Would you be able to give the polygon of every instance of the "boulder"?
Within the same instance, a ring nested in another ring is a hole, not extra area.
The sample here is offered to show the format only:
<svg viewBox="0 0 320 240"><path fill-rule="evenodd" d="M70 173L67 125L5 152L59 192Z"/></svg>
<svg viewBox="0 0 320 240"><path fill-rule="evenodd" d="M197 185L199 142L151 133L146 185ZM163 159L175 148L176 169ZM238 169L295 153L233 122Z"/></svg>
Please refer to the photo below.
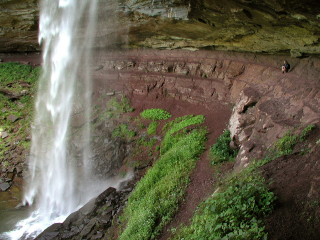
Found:
<svg viewBox="0 0 320 240"><path fill-rule="evenodd" d="M62 224L58 223L55 223L53 224L46 229L39 235L34 239L37 240L50 240L56 237L59 233L60 232L58 232Z"/></svg>
<svg viewBox="0 0 320 240"><path fill-rule="evenodd" d="M9 120L13 123L17 121L17 120L20 118L16 116L12 114L8 116L8 120Z"/></svg>

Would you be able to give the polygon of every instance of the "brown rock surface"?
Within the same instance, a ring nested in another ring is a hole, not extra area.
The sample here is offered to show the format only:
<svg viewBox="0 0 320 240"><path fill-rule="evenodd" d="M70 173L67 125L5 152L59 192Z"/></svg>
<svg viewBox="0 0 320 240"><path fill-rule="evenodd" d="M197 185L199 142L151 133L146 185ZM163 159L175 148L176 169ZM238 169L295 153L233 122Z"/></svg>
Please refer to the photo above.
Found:
<svg viewBox="0 0 320 240"><path fill-rule="evenodd" d="M122 91L129 95L135 95L148 96L154 99L159 99L165 97L181 100L194 104L201 104L208 108L215 102L219 101L227 105L231 103L235 104L229 123L234 144L240 148L236 164L237 169L243 167L253 159L262 157L263 152L288 130L295 128L301 129L310 124L320 124L320 85L317 79L319 71L319 60L315 58L296 59L285 57L281 57L253 54L241 54L213 51L201 51L193 52L180 50L174 51L135 50L131 51L113 52L99 55L95 60L95 64L103 67L94 73L95 82L101 89L108 86L110 90ZM292 67L289 73L283 74L280 69L283 58L287 58ZM104 81L106 76L111 81Z"/></svg>
<svg viewBox="0 0 320 240"><path fill-rule="evenodd" d="M7 1L1 1L0 6L0 48L0 52L13 52L17 51L21 52L32 51L39 51L40 49L38 42L38 31L39 11L38 0L9 0Z"/></svg>

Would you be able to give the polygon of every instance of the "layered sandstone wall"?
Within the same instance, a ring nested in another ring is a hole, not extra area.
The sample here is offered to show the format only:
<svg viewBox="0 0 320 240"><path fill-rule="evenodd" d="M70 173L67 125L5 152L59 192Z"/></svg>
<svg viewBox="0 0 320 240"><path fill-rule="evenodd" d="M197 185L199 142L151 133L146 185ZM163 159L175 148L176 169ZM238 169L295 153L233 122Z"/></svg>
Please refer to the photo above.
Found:
<svg viewBox="0 0 320 240"><path fill-rule="evenodd" d="M0 52L14 52L39 51L40 47L38 43L38 33L39 11L39 7L38 0L6 0L0 2Z"/></svg>
<svg viewBox="0 0 320 240"><path fill-rule="evenodd" d="M283 74L280 69L283 59L278 57L254 54L241 54L212 51L203 51L193 52L180 50L173 51L137 50L131 51L101 53L97 56L93 65L95 69L94 76L95 89L101 94L116 91L122 91L129 96L137 94L151 97L155 99L164 97L173 98L195 104L200 104L210 108L213 102L218 101L228 104L233 110L228 127L231 132L234 145L240 148L235 167L239 169L248 164L251 160L261 158L266 151L270 147L289 130L299 131L309 124L320 125L320 85L318 78L320 71L320 62L317 58L299 59L289 58L288 60L291 65L291 72Z"/></svg>

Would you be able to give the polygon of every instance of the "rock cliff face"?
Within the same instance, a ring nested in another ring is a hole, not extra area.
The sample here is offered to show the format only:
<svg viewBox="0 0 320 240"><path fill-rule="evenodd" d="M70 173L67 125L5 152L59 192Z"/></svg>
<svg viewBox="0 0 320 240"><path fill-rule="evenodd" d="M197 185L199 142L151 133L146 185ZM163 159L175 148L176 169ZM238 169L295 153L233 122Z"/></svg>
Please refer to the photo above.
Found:
<svg viewBox="0 0 320 240"><path fill-rule="evenodd" d="M37 0L5 0L0 2L0 52L13 52L18 51L22 52L29 51L34 51L41 50L37 41L38 37L39 5Z"/></svg>
<svg viewBox="0 0 320 240"><path fill-rule="evenodd" d="M270 53L291 52L292 56L298 57L304 54L318 54L320 50L319 38L320 34L320 3L316 0L301 1L295 0L228 0L224 1L214 0L172 0L168 1L158 0L132 0L104 1L100 0L97 33L95 37L96 41L96 47L106 47L172 49L209 49L254 52L266 52ZM1 2L0 7L1 46L0 51L30 51L39 50L36 37L38 27L39 5L37 0L7 0Z"/></svg>
<svg viewBox="0 0 320 240"><path fill-rule="evenodd" d="M253 160L262 158L266 150L270 147L289 130L298 132L310 124L320 125L320 87L318 79L320 71L320 64L319 59L310 57L303 59L288 58L292 70L284 74L279 70L283 60L280 57L256 54L244 54L223 52L202 51L192 52L184 50L159 51L151 50L137 50L135 51L127 51L103 53L95 61L94 83L97 91L106 91L106 87L111 91L123 91L127 96L138 95L148 96L154 99L167 98L172 98L206 106L209 110L216 100L234 107L228 126L235 146L240 148L235 166L236 170L246 166Z"/></svg>

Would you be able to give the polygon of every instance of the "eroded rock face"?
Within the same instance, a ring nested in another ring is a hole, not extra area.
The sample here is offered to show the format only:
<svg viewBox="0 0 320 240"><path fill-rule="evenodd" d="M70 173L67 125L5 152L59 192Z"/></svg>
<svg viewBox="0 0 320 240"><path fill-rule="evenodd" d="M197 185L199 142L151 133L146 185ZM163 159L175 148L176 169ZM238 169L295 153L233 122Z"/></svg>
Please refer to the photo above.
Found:
<svg viewBox="0 0 320 240"><path fill-rule="evenodd" d="M200 51L194 52L178 50L165 51L145 50L138 51L125 51L103 54L95 59L95 65L100 67L94 74L94 82L99 85L109 87L109 91L121 91L128 95L139 95L148 96L155 99L165 97L186 101L192 104L202 104L209 108L215 100L228 104L234 104L233 111L230 119L229 126L234 146L240 148L235 167L238 171L255 159L261 158L268 148L289 130L301 131L305 127L310 124L320 125L320 86L318 80L320 68L320 63L317 58L299 59L289 58L292 68L288 73L283 74L280 69L282 60L277 57L254 54L241 54L212 51Z"/></svg>
<svg viewBox="0 0 320 240"><path fill-rule="evenodd" d="M32 51L39 51L40 49L38 42L38 31L39 13L39 9L38 0L8 0L4 1L1 1L0 6L0 49L1 52L13 52L17 51L21 52Z"/></svg>
<svg viewBox="0 0 320 240"><path fill-rule="evenodd" d="M95 47L106 48L112 48L116 47L125 48L184 49L195 50L204 48L209 49L254 52L266 52L270 53L289 52L295 57L300 57L306 54L315 54L320 52L319 36L320 16L320 3L316 0L303 1L293 0L288 1L276 0L255 0L251 1L243 0L228 0L224 1L216 0L172 0L168 1L156 0L132 0L104 1L99 1L97 31L95 38ZM0 27L1 43L0 51L32 51L39 50L37 39L39 5L37 0L9 0L1 3Z"/></svg>

